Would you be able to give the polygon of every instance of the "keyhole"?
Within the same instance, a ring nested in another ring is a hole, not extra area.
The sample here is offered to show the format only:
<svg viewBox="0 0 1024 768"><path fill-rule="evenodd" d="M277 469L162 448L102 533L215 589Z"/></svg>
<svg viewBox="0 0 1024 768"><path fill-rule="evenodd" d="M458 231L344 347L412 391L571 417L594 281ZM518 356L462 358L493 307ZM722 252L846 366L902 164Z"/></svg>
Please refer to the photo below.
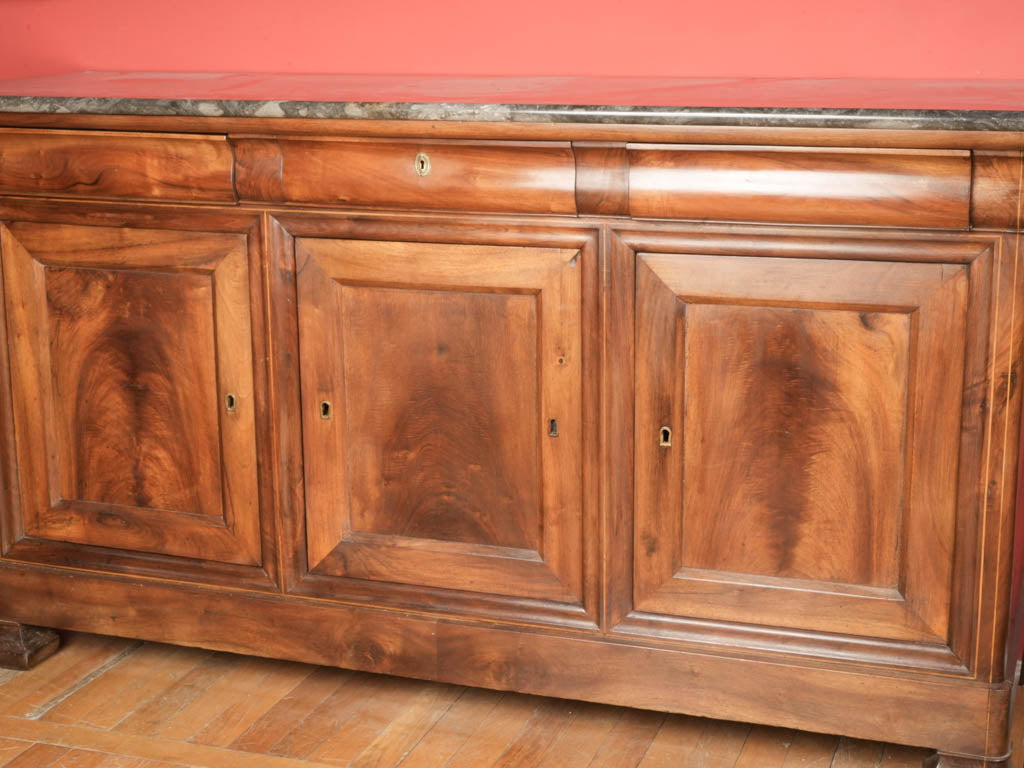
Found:
<svg viewBox="0 0 1024 768"><path fill-rule="evenodd" d="M416 155L414 165L416 171L419 176L424 177L430 173L431 169L431 162L429 157L425 152L421 152Z"/></svg>
<svg viewBox="0 0 1024 768"><path fill-rule="evenodd" d="M660 443L659 443L661 447L671 447L671 429L667 426L663 426L660 430Z"/></svg>
<svg viewBox="0 0 1024 768"><path fill-rule="evenodd" d="M330 402L325 400L320 403L320 415L322 419L330 419L332 415L332 406Z"/></svg>
<svg viewBox="0 0 1024 768"><path fill-rule="evenodd" d="M227 393L225 399L226 408L227 412L235 412L237 405L236 400L236 396L232 393Z"/></svg>
<svg viewBox="0 0 1024 768"><path fill-rule="evenodd" d="M549 436L554 437L558 437L558 425L556 419L551 419L549 422Z"/></svg>

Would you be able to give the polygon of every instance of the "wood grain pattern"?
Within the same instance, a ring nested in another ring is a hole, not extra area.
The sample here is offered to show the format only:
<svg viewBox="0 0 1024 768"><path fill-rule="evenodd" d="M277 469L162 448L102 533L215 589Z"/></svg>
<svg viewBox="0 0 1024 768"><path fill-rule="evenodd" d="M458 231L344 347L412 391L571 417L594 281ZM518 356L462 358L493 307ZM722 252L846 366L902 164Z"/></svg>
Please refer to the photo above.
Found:
<svg viewBox="0 0 1024 768"><path fill-rule="evenodd" d="M12 327L11 355L18 363L13 379L24 529L32 536L59 541L249 564L261 561L256 473L254 396L248 261L245 236L163 230L130 230L16 223L2 230L8 324ZM235 411L222 415L226 395L234 397Z"/></svg>
<svg viewBox="0 0 1024 768"><path fill-rule="evenodd" d="M735 220L825 224L851 224L966 229L970 222L971 161L969 152L895 152L850 150L706 147L652 147L629 145L629 180L630 214L635 217Z"/></svg>
<svg viewBox="0 0 1024 768"><path fill-rule="evenodd" d="M273 138L230 137L230 145L234 155L234 186L240 200L260 200L270 202L281 202L285 200L282 175L282 159L279 143Z"/></svg>
<svg viewBox="0 0 1024 768"><path fill-rule="evenodd" d="M973 169L971 199L971 222L973 227L983 229L1024 229L1024 173L1022 151L987 151L981 150L973 152Z"/></svg>
<svg viewBox="0 0 1024 768"><path fill-rule="evenodd" d="M581 270L577 250L301 239L297 241L299 328L306 449L308 558L322 573L574 602L582 597L582 565L579 518L567 511L581 507ZM322 403L331 403L332 418L324 418Z"/></svg>
<svg viewBox="0 0 1024 768"><path fill-rule="evenodd" d="M535 295L501 294L342 286L340 302L343 310L345 405L352 529L358 532L539 551L541 497L538 371L538 303ZM382 339L377 329L387 328L387 337Z"/></svg>
<svg viewBox="0 0 1024 768"><path fill-rule="evenodd" d="M680 561L681 567L890 588L899 588L898 550L904 468L902 452L910 381L911 315L902 313L692 304L686 308L684 413L689 415L679 433L684 445L684 528ZM781 466L785 480L776 481Z"/></svg>
<svg viewBox="0 0 1024 768"><path fill-rule="evenodd" d="M0 128L0 194L26 194L68 197L158 199L179 201L233 203L235 199L232 183L232 154L225 137L88 131L37 131Z"/></svg>
<svg viewBox="0 0 1024 768"><path fill-rule="evenodd" d="M596 215L629 216L629 160L625 144L573 142L573 150L576 166L576 206L580 215Z"/></svg>
<svg viewBox="0 0 1024 768"><path fill-rule="evenodd" d="M571 147L565 143L504 143L472 142L321 140L278 137L280 167L270 160L247 168L240 194L277 195L277 176L284 202L396 208L575 214L575 166ZM421 176L416 167L417 157L422 154L429 158L429 171Z"/></svg>
<svg viewBox="0 0 1024 768"><path fill-rule="evenodd" d="M964 368L968 282L962 266L642 254L637 288L638 370L637 455L637 607L643 611L916 640L947 638L951 594L949 582L952 549L955 485L952 473L959 448L960 385L944 372ZM670 425L680 442L665 450L656 439L662 425ZM921 574L941 571L932 581Z"/></svg>

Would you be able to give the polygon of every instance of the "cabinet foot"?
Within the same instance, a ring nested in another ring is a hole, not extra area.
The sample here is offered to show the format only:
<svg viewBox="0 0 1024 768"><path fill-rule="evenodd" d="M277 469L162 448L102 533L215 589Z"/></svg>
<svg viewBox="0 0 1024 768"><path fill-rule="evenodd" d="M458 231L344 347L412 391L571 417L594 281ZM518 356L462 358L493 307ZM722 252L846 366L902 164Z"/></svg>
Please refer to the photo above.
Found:
<svg viewBox="0 0 1024 768"><path fill-rule="evenodd" d="M1001 758L979 758L949 755L938 752L925 761L924 768L1009 768L1010 764L1008 756Z"/></svg>
<svg viewBox="0 0 1024 768"><path fill-rule="evenodd" d="M23 670L29 669L54 654L60 645L59 635L52 630L0 620L0 668Z"/></svg>

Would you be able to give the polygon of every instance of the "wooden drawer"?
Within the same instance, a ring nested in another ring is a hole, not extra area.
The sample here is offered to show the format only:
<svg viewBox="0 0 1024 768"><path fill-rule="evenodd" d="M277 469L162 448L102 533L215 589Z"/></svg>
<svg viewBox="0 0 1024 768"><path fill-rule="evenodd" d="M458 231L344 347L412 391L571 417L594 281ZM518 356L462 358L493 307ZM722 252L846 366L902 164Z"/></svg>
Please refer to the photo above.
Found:
<svg viewBox="0 0 1024 768"><path fill-rule="evenodd" d="M238 195L243 200L306 204L525 213L575 214L575 163L571 144L558 142L416 141L394 140L254 138L231 138L236 154Z"/></svg>
<svg viewBox="0 0 1024 768"><path fill-rule="evenodd" d="M67 197L150 199L185 202L234 202L231 149L225 137L211 135L0 129L0 194Z"/></svg>
<svg viewBox="0 0 1024 768"><path fill-rule="evenodd" d="M629 147L629 200L631 216L643 217L758 221L788 223L835 224L966 229L970 221L971 159L968 151L934 151L818 148L730 147L685 147L633 145Z"/></svg>

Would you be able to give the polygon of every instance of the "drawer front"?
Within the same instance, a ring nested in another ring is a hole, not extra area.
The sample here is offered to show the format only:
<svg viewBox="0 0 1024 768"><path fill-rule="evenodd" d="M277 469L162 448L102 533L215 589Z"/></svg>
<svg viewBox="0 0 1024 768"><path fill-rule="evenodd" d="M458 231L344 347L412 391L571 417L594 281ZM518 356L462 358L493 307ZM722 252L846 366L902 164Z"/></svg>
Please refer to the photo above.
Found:
<svg viewBox="0 0 1024 768"><path fill-rule="evenodd" d="M61 197L149 199L188 202L235 202L232 180L232 153L225 137L204 135L151 134L78 131L0 129L0 195L41 195Z"/></svg>
<svg viewBox="0 0 1024 768"><path fill-rule="evenodd" d="M970 223L971 189L971 152L830 148L722 147L628 145L627 149L629 213L634 217L709 220L966 229Z"/></svg>
<svg viewBox="0 0 1024 768"><path fill-rule="evenodd" d="M513 142L369 141L353 139L257 139L231 138L238 160L237 186L243 200L330 205L501 212L575 214L575 165L572 149L568 143L540 142Z"/></svg>
<svg viewBox="0 0 1024 768"><path fill-rule="evenodd" d="M261 563L248 244L244 234L82 226L42 223L11 223L0 228L20 505L9 531L15 541L58 542L96 547L125 554L146 553L251 566Z"/></svg>

